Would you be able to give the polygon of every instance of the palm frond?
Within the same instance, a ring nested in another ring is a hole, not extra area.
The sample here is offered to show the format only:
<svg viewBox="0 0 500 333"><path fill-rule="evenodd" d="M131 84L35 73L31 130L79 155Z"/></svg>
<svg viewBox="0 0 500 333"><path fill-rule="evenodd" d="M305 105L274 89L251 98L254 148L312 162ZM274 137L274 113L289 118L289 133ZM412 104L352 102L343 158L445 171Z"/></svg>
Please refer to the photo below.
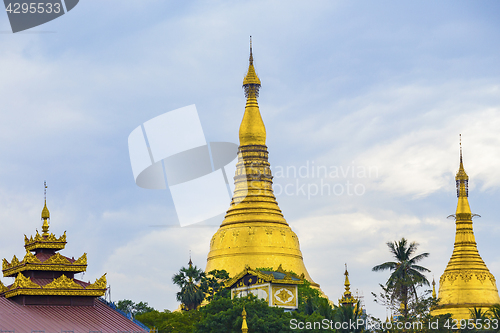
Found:
<svg viewBox="0 0 500 333"><path fill-rule="evenodd" d="M372 271L392 270L396 269L397 263L393 262L385 262L385 263L375 266L372 269Z"/></svg>

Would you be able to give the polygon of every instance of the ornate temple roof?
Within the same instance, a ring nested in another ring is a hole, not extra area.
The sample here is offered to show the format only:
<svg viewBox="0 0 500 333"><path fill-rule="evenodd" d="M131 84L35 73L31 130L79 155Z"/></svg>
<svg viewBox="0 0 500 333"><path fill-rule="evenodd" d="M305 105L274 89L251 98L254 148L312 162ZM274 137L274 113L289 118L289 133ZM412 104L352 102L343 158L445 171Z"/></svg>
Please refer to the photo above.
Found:
<svg viewBox="0 0 500 333"><path fill-rule="evenodd" d="M4 277L15 277L14 283L6 286L0 281L0 297L9 298L19 296L77 296L95 297L104 295L107 287L105 274L93 283L81 281L74 278L74 274L87 271L87 254L85 253L77 259L66 257L57 252L65 247L66 241L66 232L58 238L53 233L49 233L50 212L47 207L46 196L46 183L45 186L45 200L41 215L43 232L40 236L37 230L34 237L25 237L25 244L26 254L21 261L14 255L10 262L3 258L2 269ZM33 297L29 302L36 302ZM25 298L21 302L26 303Z"/></svg>
<svg viewBox="0 0 500 333"><path fill-rule="evenodd" d="M75 273L85 272L87 267L87 257L86 252L77 259L66 257L57 252L65 247L66 241L66 233L57 238L49 232L49 224L50 214L45 201L41 216L43 221L42 228L43 234L36 233L35 237L25 238L26 255L20 261L15 255L10 262L3 260L3 276L14 278L14 282L6 286L0 280L0 332L60 332L64 331L77 333L100 332L149 332L148 328L137 321L130 318L123 313L118 311L115 306L98 297L104 295L107 289L106 274L99 278L93 283L79 280L74 278Z"/></svg>

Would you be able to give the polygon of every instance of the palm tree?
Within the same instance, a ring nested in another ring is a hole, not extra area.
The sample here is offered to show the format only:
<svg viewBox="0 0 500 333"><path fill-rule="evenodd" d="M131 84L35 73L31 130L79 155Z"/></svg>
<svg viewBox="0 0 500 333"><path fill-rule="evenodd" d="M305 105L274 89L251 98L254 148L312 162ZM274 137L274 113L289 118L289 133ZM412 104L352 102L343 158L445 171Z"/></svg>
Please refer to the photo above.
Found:
<svg viewBox="0 0 500 333"><path fill-rule="evenodd" d="M403 238L399 241L389 242L386 244L396 261L383 263L372 268L373 271L378 271L389 270L392 272L386 283L387 289L390 291L392 300L400 302L403 317L407 320L408 314L408 304L412 296L418 301L416 290L418 286L426 285L429 286L430 284L426 277L422 273L431 271L423 266L416 265L418 262L429 256L429 252L413 256L417 249L418 245L416 242L408 243L407 239Z"/></svg>
<svg viewBox="0 0 500 333"><path fill-rule="evenodd" d="M197 308L203 301L205 297L205 294L200 285L206 274L200 269L193 265L190 259L188 268L182 267L179 272L172 277L173 283L177 285L181 288L181 292L177 292L177 300L181 302L185 310L189 311Z"/></svg>

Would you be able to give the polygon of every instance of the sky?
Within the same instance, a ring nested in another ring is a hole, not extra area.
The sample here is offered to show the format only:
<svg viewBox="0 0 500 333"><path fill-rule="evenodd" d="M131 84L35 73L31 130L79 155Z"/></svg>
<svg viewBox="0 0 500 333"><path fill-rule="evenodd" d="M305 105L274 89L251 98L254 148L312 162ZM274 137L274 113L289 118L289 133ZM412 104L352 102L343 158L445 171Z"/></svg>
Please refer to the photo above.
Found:
<svg viewBox="0 0 500 333"><path fill-rule="evenodd" d="M267 139L277 199L290 227L297 233L307 270L331 301L343 296L344 264L348 264L352 289L361 293L368 313L385 319L386 310L373 302L372 294L388 279L389 272L372 272L371 267L392 259L385 243L403 238L419 243L418 251L431 253L421 264L431 270L427 277L439 281L453 250L455 225L447 216L455 213L457 203L454 180L459 163L459 133L462 137L464 164L470 179L469 201L473 212L482 216L473 220L479 252L494 276L500 279L500 259L497 255L500 232L496 210L500 191L500 44L500 2L432 1L407 2L385 1L203 1L110 0L104 1L81 1L71 12L43 25L13 35L6 12L0 12L0 180L0 259L24 256L24 234L31 235L41 228L40 214L43 206L43 181L48 181L47 204L51 214L50 231L60 236L66 229L68 244L61 254L76 258L88 253L88 271L77 278L92 282L106 272L112 300L145 301L158 310L178 308L171 277L188 263L190 252L195 265L204 269L212 235L218 226L180 228L170 191L142 189L134 183L128 149L128 135L138 126L163 113L195 103L207 142L236 142L246 100L241 85L248 66L249 36L253 39L254 64L262 83L258 104L267 130ZM293 175L279 170L311 170L320 166L338 173ZM314 188L322 184L337 185L338 193L314 193ZM288 184L303 185L311 191L281 191ZM1 278L6 285L12 278Z"/></svg>

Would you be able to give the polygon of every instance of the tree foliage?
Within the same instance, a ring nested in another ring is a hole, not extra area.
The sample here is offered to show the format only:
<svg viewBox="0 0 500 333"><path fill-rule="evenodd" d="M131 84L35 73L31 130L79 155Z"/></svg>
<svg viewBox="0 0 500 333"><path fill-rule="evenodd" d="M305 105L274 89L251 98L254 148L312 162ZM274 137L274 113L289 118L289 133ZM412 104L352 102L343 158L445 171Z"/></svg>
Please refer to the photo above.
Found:
<svg viewBox="0 0 500 333"><path fill-rule="evenodd" d="M229 279L229 274L224 270L212 270L206 274L206 275L202 280L201 287L203 291L204 291L206 295L205 299L209 302L213 300L216 294L226 291L224 287L224 283Z"/></svg>
<svg viewBox="0 0 500 333"><path fill-rule="evenodd" d="M154 307L149 307L147 302L143 302L135 303L133 301L125 299L126 300L121 300L117 302L116 303L116 308L126 313L131 313L134 317L137 315L149 312L154 311Z"/></svg>
<svg viewBox="0 0 500 333"><path fill-rule="evenodd" d="M181 302L184 309L188 311L196 309L203 301L205 298L205 294L201 286L201 282L205 277L205 273L200 269L190 264L188 268L182 267L179 272L172 277L172 280L175 285L179 286L181 290L177 292L176 296L177 300Z"/></svg>
<svg viewBox="0 0 500 333"><path fill-rule="evenodd" d="M418 304L418 297L417 288L423 286L430 286L429 280L422 274L431 270L417 264L419 262L430 255L425 253L414 255L418 247L416 242L409 243L404 237L400 241L388 242L387 245L391 253L396 261L385 262L372 268L373 271L379 271L390 270L391 274L384 287L382 285L384 295L389 297L383 297L390 303L390 307L397 311L407 320L411 315L410 303Z"/></svg>
<svg viewBox="0 0 500 333"><path fill-rule="evenodd" d="M211 302L197 309L190 311L181 311L171 312L167 310L162 312L154 311L139 315L135 318L152 328L156 327L159 333L181 333L241 332L243 305L247 313L247 322L251 332L258 332L263 333L298 332L291 328L290 321L294 319L298 322L320 322L324 319L334 320L337 308L332 307L326 299L321 296L318 290L311 287L309 282L299 286L299 311L287 312L282 308L268 306L267 302L259 299L251 294L246 297L231 300L228 290L219 285L214 285L212 279L205 284L212 286L211 288L219 291L213 293ZM217 280L224 280L226 275L215 272L210 276ZM332 330L318 329L308 329L301 331L314 332L328 332ZM205 285L202 281L199 285Z"/></svg>

